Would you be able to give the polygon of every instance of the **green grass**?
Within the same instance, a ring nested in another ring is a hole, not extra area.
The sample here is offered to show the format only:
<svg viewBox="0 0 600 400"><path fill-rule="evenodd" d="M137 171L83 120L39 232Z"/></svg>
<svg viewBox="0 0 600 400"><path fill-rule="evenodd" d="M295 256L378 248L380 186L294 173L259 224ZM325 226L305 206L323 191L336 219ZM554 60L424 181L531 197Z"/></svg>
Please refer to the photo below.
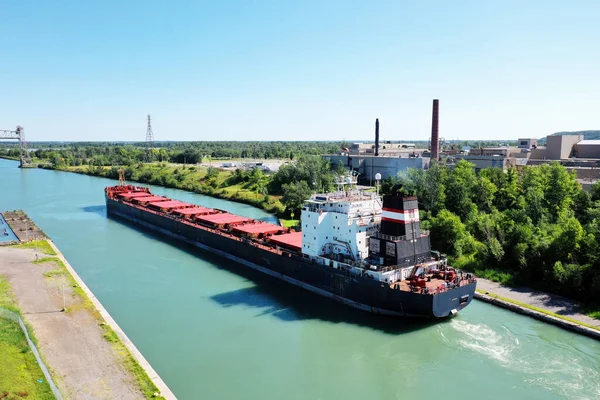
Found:
<svg viewBox="0 0 600 400"><path fill-rule="evenodd" d="M288 228L292 228L297 226L300 222L300 220L295 220L280 219L280 220L284 227Z"/></svg>
<svg viewBox="0 0 600 400"><path fill-rule="evenodd" d="M486 294L491 297L502 300L506 302L510 303L547 315L563 320L570 322L592 329L600 331L600 328L592 325L590 325L574 319L557 314L551 312L547 310L540 308L524 303L508 298L504 297L491 293L487 293L483 290L477 289L477 293Z"/></svg>
<svg viewBox="0 0 600 400"><path fill-rule="evenodd" d="M511 273L490 267L483 267L479 261L475 259L474 254L469 255L464 255L460 257L449 257L449 264L459 269L472 272L478 277L509 286L514 285L515 281L515 277Z"/></svg>
<svg viewBox="0 0 600 400"><path fill-rule="evenodd" d="M38 240L37 243L37 247L40 252L44 254L51 255L56 255L55 251L53 249L50 245L46 240ZM11 247L18 248L36 249L36 248L36 241L32 241L28 242L14 245Z"/></svg>
<svg viewBox="0 0 600 400"><path fill-rule="evenodd" d="M19 310L12 294L10 286L8 282L4 277L0 275L0 307L16 312L19 312Z"/></svg>
<svg viewBox="0 0 600 400"><path fill-rule="evenodd" d="M79 296L81 303L79 304L71 304L66 311L71 312L79 310L83 308L92 313L97 319L101 319L100 313L98 311L84 291L69 272L63 262L58 257L45 257L33 262L34 264L51 263L57 266L57 268L43 273L44 276L48 278L55 278L64 277L67 285L71 286L75 296Z"/></svg>
<svg viewBox="0 0 600 400"><path fill-rule="evenodd" d="M514 281L513 275L507 272L497 270L493 269L476 269L472 272L478 277L493 281L505 285L510 286Z"/></svg>
<svg viewBox="0 0 600 400"><path fill-rule="evenodd" d="M600 310L594 310L590 311L586 311L586 315L592 318L600 320Z"/></svg>
<svg viewBox="0 0 600 400"><path fill-rule="evenodd" d="M108 324L103 323L101 325L104 331L104 339L108 341L119 356L127 369L132 372L142 392L147 399L165 399L161 396L155 397L154 393L160 392L154 384L145 371L121 341L117 335Z"/></svg>
<svg viewBox="0 0 600 400"><path fill-rule="evenodd" d="M9 392L7 398L15 399L24 397L34 399L55 399L47 382L29 347L25 336L18 323L0 317L0 397ZM0 307L13 310L19 312L11 292L9 283L0 275Z"/></svg>

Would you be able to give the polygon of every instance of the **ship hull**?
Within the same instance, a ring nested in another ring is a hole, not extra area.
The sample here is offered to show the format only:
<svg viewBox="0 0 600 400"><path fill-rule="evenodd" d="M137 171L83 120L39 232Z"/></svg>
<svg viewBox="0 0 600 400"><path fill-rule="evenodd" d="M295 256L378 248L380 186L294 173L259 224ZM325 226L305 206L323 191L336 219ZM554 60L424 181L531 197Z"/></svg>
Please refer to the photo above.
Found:
<svg viewBox="0 0 600 400"><path fill-rule="evenodd" d="M387 284L352 274L348 272L315 264L294 253L286 253L282 255L259 246L206 230L172 217L111 199L107 197L106 201L108 214L134 223L144 228L199 248L312 292L358 309L377 314L399 317L443 318L454 314L468 305L473 298L476 282L471 283L436 295L424 295L390 288Z"/></svg>

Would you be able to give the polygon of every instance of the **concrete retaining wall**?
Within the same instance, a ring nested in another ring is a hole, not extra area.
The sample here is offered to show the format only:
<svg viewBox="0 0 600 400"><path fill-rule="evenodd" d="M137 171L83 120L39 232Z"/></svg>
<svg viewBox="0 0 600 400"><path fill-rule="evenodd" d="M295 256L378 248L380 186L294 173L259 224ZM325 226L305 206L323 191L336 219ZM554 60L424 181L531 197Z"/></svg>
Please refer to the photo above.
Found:
<svg viewBox="0 0 600 400"><path fill-rule="evenodd" d="M600 331L595 329L589 328L570 321L565 320L527 308L483 293L475 292L474 298L518 313L529 316L541 321L546 322L577 333L582 334L595 339L600 340Z"/></svg>

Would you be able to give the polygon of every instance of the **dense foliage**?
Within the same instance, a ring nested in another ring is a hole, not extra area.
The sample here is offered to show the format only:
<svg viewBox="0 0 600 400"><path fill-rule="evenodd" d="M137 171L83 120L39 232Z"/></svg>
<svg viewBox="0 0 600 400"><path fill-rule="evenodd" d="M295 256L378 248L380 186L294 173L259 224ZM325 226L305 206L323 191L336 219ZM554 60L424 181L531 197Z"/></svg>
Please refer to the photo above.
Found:
<svg viewBox="0 0 600 400"><path fill-rule="evenodd" d="M398 190L418 196L424 220L423 225L431 228L432 246L451 255L458 266L474 270L484 275L492 275L505 281L513 279L516 283L537 286L589 303L598 303L596 296L600 291L600 185L596 184L591 194L581 190L575 175L557 163L504 171L495 168L482 170L477 175L470 164L462 159L453 170L435 163L429 171L411 170L396 179L388 179L381 188L385 191Z"/></svg>
<svg viewBox="0 0 600 400"><path fill-rule="evenodd" d="M66 144L62 143L31 144L31 148L36 148L32 155L39 160L50 162L55 166L68 166L91 165L105 166L120 165L132 165L139 162L161 161L185 164L195 164L210 158L226 159L230 158L241 159L249 158L256 159L294 159L301 155L318 155L339 152L344 143L340 142L268 142L264 141L246 142L164 142L158 143L151 149L142 144L78 143ZM13 143L12 147L5 143L0 149L0 155L19 157L19 150Z"/></svg>

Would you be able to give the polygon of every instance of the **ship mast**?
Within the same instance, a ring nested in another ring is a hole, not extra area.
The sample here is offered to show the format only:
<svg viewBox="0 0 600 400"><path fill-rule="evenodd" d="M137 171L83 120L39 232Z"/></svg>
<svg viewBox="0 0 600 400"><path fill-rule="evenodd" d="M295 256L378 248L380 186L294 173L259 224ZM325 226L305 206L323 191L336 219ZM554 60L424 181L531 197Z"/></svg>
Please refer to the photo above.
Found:
<svg viewBox="0 0 600 400"><path fill-rule="evenodd" d="M122 167L119 171L119 186L124 187L122 186L126 186L124 170Z"/></svg>

